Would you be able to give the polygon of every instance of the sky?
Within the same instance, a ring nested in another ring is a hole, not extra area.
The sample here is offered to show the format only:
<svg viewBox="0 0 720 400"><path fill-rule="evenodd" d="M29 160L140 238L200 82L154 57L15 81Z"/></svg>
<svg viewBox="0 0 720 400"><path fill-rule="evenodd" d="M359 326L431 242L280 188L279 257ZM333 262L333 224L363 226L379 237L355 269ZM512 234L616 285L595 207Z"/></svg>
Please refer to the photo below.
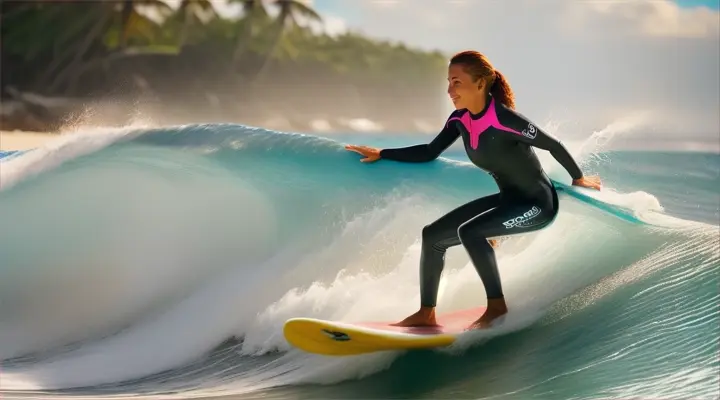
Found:
<svg viewBox="0 0 720 400"><path fill-rule="evenodd" d="M541 125L549 121L582 130L600 129L614 122L626 120L643 121L642 125L660 134L711 138L720 141L720 20L718 0L624 0L517 0L507 1L485 0L315 0L312 5L327 18L329 27L336 31L349 28L375 37L400 40L416 47L441 50L446 53L474 49L486 54L494 65L506 75L516 94L518 110ZM439 95L445 95L444 76L439 78Z"/></svg>
<svg viewBox="0 0 720 400"><path fill-rule="evenodd" d="M716 0L681 0L677 3L683 7L688 7L703 6L711 8L716 9L720 8L720 1Z"/></svg>
<svg viewBox="0 0 720 400"><path fill-rule="evenodd" d="M720 142L720 0L307 0L325 19L324 29L334 34L350 29L378 38L402 41L413 47L440 50L447 54L472 48L486 54L497 69L504 72L515 92L518 110L541 126L548 122L565 126L570 130L584 131L601 129L614 122L632 120L661 136L702 137ZM438 96L446 96L446 76L438 76Z"/></svg>

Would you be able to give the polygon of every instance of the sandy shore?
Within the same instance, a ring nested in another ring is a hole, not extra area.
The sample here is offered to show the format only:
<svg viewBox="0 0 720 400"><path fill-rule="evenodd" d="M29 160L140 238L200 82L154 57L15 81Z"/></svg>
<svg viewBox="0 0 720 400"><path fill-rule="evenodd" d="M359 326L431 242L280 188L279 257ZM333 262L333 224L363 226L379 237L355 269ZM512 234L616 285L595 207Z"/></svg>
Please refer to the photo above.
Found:
<svg viewBox="0 0 720 400"><path fill-rule="evenodd" d="M15 150L25 150L41 146L47 141L57 137L58 135L54 133L31 132L19 131L0 131L0 150L6 151Z"/></svg>

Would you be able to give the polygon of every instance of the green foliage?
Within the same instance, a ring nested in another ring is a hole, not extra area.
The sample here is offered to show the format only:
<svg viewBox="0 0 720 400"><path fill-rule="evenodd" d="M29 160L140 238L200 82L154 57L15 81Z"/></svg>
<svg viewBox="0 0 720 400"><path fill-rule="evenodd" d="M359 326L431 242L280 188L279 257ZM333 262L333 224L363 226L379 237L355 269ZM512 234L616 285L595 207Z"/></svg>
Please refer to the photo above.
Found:
<svg viewBox="0 0 720 400"><path fill-rule="evenodd" d="M335 37L313 33L310 29L299 25L298 20L316 20L322 18L311 8L297 0L275 0L268 2L257 0L233 0L242 5L246 12L241 17L232 19L219 16L209 0L182 0L180 8L172 9L161 0L97 0L93 1L40 1L3 4L2 23L2 58L19 65L3 75L3 82L34 84L36 90L63 88L67 91L95 66L104 64L104 60L115 61L117 54L162 53L182 57L184 47L202 48L214 53L210 57L232 64L228 69L244 74L251 70L255 80L267 72L272 76L299 71L313 71L315 76L326 74L337 80L349 79L358 85L399 86L418 83L429 79L436 82L447 62L444 54L411 49L404 45L370 39L358 33L350 32ZM269 17L267 10L274 6L278 14L274 20Z"/></svg>

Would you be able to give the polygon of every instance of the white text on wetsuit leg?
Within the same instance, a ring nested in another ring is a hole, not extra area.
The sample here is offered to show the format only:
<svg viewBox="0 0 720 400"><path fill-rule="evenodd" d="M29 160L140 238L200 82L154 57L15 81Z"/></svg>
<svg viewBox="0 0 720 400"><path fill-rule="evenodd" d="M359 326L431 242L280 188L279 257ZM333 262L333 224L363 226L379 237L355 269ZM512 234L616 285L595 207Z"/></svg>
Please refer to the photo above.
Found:
<svg viewBox="0 0 720 400"><path fill-rule="evenodd" d="M515 227L527 227L533 225L530 221L536 217L541 213L541 209L534 205L531 209L521 215L503 222L503 225L508 229Z"/></svg>

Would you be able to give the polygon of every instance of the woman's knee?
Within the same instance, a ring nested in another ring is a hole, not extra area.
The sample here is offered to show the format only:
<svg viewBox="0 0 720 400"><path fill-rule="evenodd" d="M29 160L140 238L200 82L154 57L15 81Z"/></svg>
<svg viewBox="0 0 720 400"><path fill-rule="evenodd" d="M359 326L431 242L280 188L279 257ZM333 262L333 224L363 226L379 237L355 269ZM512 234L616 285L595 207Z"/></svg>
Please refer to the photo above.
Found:
<svg viewBox="0 0 720 400"><path fill-rule="evenodd" d="M434 243L434 238L436 235L434 231L435 231L432 224L427 224L429 225L424 226L422 230L421 235L423 243L430 244Z"/></svg>
<svg viewBox="0 0 720 400"><path fill-rule="evenodd" d="M448 229L434 224L429 224L422 229L422 245L426 248L431 248L436 251L443 252L448 248L455 245L459 245L460 243L457 238L452 236L452 233L448 236Z"/></svg>
<svg viewBox="0 0 720 400"><path fill-rule="evenodd" d="M482 231L473 226L472 220L459 226L457 230L457 234L459 238L462 243L466 243L475 241L486 240L486 236L484 235Z"/></svg>

